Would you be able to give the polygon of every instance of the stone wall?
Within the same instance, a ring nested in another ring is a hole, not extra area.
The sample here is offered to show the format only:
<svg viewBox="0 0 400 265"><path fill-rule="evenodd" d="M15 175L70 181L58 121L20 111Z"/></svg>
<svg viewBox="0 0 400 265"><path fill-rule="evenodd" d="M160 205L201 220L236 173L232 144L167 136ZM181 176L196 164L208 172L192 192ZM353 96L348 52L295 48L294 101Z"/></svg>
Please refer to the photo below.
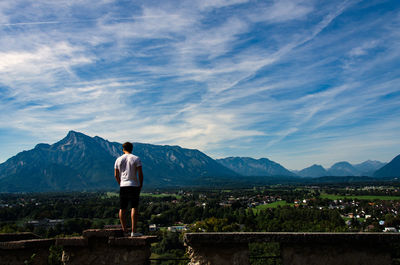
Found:
<svg viewBox="0 0 400 265"><path fill-rule="evenodd" d="M148 264L148 260L151 254L150 245L158 239L154 236L125 237L120 229L93 229L84 231L82 237L74 237L51 239L41 239L37 236L31 233L5 234L0 234L0 265L19 265L23 264L36 265L44 265L48 264L49 250L50 246L54 245L63 246L63 251L62 262L66 265L81 265L92 264L123 265L127 264L136 265Z"/></svg>
<svg viewBox="0 0 400 265"><path fill-rule="evenodd" d="M49 247L55 244L55 239L40 239L37 235L30 233L21 233L17 234L0 234L0 265L19 265L23 264L38 265L46 265L48 260L49 252Z"/></svg>
<svg viewBox="0 0 400 265"><path fill-rule="evenodd" d="M286 265L354 265L358 264L369 265L387 265L392 264L390 245L395 242L400 243L400 233L187 233L184 240L191 258L189 265L245 265L249 264L249 243L257 243L278 242L280 246L282 263ZM18 265L22 264L41 265L46 265L48 259L50 246L55 245L63 247L63 253L62 260L65 265L105 264L110 265L134 265L149 264L149 258L151 253L150 245L158 239L154 236L130 237L125 237L120 229L105 229L101 230L86 230L81 237L75 237L51 239L41 239L32 233L10 234L0 234L0 265Z"/></svg>
<svg viewBox="0 0 400 265"><path fill-rule="evenodd" d="M354 265L358 264L369 265L387 265L392 264L390 244L394 242L400 242L400 234L394 233L187 233L184 240L188 248L188 252L191 258L190 265L219 265L238 264L245 265L249 264L249 255L248 244L257 242L261 243L276 242L280 244L282 264L286 265L318 265L322 264L327 265Z"/></svg>
<svg viewBox="0 0 400 265"><path fill-rule="evenodd" d="M150 244L156 241L156 237L152 236L130 237L124 237L121 229L108 229L104 230L85 230L82 237L63 238L57 239L56 244L57 245L63 246L63 253L62 260L64 265L81 265L98 264L111 265L115 264L122 265L136 265L147 264L151 253Z"/></svg>

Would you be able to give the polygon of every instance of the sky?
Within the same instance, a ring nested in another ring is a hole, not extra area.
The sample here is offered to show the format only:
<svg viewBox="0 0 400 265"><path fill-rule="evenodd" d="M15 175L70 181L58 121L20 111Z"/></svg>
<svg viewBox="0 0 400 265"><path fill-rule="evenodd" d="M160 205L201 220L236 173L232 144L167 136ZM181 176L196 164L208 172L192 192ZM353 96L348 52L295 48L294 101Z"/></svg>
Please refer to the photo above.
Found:
<svg viewBox="0 0 400 265"><path fill-rule="evenodd" d="M129 0L5 0L0 2L0 163L22 151L32 149L39 143L54 143L66 136L70 129L120 143L127 141L179 146L201 150L213 158L233 156L266 157L290 169L302 169L316 163L329 168L334 162L345 161L356 164L369 159L388 162L400 152L400 0L351 0L347 1L279 0L248 1L244 0L133 1Z"/></svg>

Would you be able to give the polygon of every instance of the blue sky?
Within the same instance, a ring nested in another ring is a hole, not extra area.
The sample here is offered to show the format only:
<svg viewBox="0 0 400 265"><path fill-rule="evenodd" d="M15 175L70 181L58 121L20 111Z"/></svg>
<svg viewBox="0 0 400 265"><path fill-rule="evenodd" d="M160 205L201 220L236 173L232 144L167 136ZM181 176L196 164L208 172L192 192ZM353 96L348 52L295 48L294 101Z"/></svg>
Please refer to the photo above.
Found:
<svg viewBox="0 0 400 265"><path fill-rule="evenodd" d="M199 149L214 158L233 156L267 157L290 169L300 169L316 163L328 167L341 160L359 164L367 159L389 161L400 152L400 1L343 1L281 0L274 1L218 0L187 1L41 0L0 1L0 162L41 142L55 143L72 130L118 142L131 141L175 145Z"/></svg>

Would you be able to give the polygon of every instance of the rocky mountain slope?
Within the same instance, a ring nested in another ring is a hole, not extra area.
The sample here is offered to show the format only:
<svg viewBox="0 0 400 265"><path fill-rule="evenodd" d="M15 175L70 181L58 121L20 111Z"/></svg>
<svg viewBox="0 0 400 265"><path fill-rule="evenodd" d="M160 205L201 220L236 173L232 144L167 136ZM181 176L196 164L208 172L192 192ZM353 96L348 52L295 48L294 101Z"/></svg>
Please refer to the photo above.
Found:
<svg viewBox="0 0 400 265"><path fill-rule="evenodd" d="M241 175L246 176L295 176L295 174L291 172L279 164L266 158L255 159L248 157L230 157L222 159L215 160L222 165L232 170Z"/></svg>
<svg viewBox="0 0 400 265"><path fill-rule="evenodd" d="M115 159L122 154L122 147L120 143L110 142L99 137L91 137L78 132L70 131L64 139L54 144L38 144L34 149L21 152L0 165L0 191L53 191L76 190L94 190L116 188L117 186L113 173ZM135 143L133 152L142 159L146 185L155 187L189 185L194 181L200 181L202 177L237 177L238 174L224 167L200 151L182 148L178 146L164 146L139 143Z"/></svg>

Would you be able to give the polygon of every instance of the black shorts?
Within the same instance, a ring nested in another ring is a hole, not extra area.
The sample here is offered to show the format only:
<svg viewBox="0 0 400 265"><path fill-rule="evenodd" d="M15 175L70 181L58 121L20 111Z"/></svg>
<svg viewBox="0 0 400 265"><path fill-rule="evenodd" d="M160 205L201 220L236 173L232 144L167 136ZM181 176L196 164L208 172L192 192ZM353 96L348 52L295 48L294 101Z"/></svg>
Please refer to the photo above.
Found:
<svg viewBox="0 0 400 265"><path fill-rule="evenodd" d="M137 208L139 203L140 188L138 187L129 186L125 187L120 187L120 209L126 209L128 208L128 204L130 203L132 208Z"/></svg>

